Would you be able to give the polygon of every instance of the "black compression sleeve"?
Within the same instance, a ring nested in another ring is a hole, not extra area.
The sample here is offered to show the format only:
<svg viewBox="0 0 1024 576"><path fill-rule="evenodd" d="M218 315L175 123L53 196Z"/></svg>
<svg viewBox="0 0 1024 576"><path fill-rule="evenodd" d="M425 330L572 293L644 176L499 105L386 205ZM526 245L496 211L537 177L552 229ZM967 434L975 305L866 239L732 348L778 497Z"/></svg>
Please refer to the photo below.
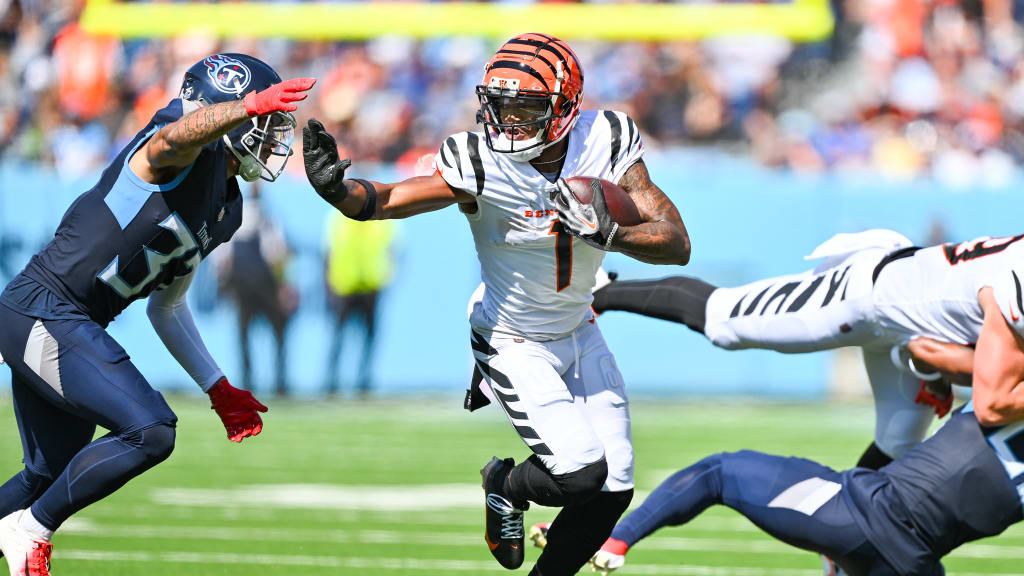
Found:
<svg viewBox="0 0 1024 576"><path fill-rule="evenodd" d="M696 278L680 276L651 281L616 281L595 292L592 305L597 313L602 313L609 310L622 310L684 324L697 332L704 333L706 303L716 287Z"/></svg>

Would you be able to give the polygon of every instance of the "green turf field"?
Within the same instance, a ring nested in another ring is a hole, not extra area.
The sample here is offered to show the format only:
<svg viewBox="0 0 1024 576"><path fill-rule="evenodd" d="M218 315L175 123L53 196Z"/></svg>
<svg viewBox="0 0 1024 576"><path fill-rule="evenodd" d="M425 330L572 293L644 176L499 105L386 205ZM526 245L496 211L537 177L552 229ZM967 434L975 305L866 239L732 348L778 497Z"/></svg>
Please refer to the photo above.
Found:
<svg viewBox="0 0 1024 576"><path fill-rule="evenodd" d="M216 416L199 399L176 397L167 399L180 416L177 447L171 459L75 517L56 535L53 571L58 576L183 575L507 575L490 557L482 538L483 509L478 470L492 455L523 457L529 453L494 407L472 414L461 411L457 395L440 399L318 403L273 402L262 435L239 446L227 442ZM681 399L635 400L632 413L639 503L644 495L672 472L715 451L749 448L810 457L837 468L854 462L871 437L873 417L869 405L730 403ZM818 558L769 539L728 509L715 508L688 526L664 530L635 547L621 575L814 576L820 573ZM946 562L951 574L1022 574L1024 529L1017 528L1000 537L964 547ZM0 397L0 474L9 475L20 469L20 448L10 400ZM552 519L553 510L536 507L527 514L527 524ZM530 551L520 574L527 573L536 552Z"/></svg>

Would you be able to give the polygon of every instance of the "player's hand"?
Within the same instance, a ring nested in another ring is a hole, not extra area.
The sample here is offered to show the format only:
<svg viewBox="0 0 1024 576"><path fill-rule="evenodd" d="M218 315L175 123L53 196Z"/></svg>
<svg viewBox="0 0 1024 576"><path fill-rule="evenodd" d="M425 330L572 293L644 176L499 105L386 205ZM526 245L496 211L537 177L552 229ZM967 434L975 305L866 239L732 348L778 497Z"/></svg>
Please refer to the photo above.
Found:
<svg viewBox="0 0 1024 576"><path fill-rule="evenodd" d="M273 112L291 112L297 110L298 106L293 103L303 100L308 96L307 91L311 89L316 82L315 78L295 78L275 84L261 91L248 93L244 98L245 109L249 116L259 116L269 114Z"/></svg>
<svg viewBox="0 0 1024 576"><path fill-rule="evenodd" d="M347 194L347 189L343 182L345 170L351 165L351 159L339 159L338 149L335 139L326 130L320 122L311 118L303 129L303 153L305 170L308 180L318 194L330 203L335 204L342 201Z"/></svg>
<svg viewBox="0 0 1024 576"><path fill-rule="evenodd" d="M257 435L262 431L262 420L259 413L268 411L267 407L254 398L250 391L238 389L229 384L226 378L221 378L208 392L211 402L211 408L215 410L224 425L227 432L228 439L234 442L241 443L244 438Z"/></svg>
<svg viewBox="0 0 1024 576"><path fill-rule="evenodd" d="M890 354L891 360L895 367L904 372L909 373L921 380L930 382L940 380L943 376L941 372L935 367L916 359L907 344L898 344L892 347Z"/></svg>
<svg viewBox="0 0 1024 576"><path fill-rule="evenodd" d="M596 179L592 181L592 200L590 204L580 203L573 194L564 178L559 178L556 183L558 190L555 199L559 220L570 233L587 243L601 250L610 250L612 242L619 226L612 219L607 209L601 184Z"/></svg>
<svg viewBox="0 0 1024 576"><path fill-rule="evenodd" d="M919 392L915 398L915 403L933 407L937 417L941 418L950 412L954 396L950 382L945 378L940 378L942 379L929 381L921 380Z"/></svg>

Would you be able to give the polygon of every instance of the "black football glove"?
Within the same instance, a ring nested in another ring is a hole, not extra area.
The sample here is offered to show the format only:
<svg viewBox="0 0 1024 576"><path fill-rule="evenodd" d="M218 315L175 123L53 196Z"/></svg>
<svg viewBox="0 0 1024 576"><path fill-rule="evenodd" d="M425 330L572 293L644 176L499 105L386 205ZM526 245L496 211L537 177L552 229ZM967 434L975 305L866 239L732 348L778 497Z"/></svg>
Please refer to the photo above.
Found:
<svg viewBox="0 0 1024 576"><path fill-rule="evenodd" d="M557 182L558 192L555 197L555 203L558 210L558 218L563 225L572 235L597 248L605 251L610 250L613 239L619 227L612 219L607 209L601 183L596 178L590 181L592 200L590 204L580 203L573 194L564 178L559 178Z"/></svg>
<svg viewBox="0 0 1024 576"><path fill-rule="evenodd" d="M335 140L316 119L309 119L307 126L303 128L303 146L304 166L308 180L318 194L330 203L335 204L344 200L348 192L343 182L345 170L352 164L350 159L339 160L337 145Z"/></svg>

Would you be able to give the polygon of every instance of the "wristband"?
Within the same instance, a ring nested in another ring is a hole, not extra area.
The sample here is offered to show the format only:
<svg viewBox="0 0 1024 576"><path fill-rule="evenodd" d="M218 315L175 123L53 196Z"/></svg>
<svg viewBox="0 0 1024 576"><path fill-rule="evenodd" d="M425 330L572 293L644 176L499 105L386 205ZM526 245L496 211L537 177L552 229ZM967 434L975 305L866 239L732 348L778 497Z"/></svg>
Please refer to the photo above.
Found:
<svg viewBox="0 0 1024 576"><path fill-rule="evenodd" d="M941 372L921 372L914 363L913 356L905 346L900 345L896 345L892 347L890 354L891 358L894 365L901 370L908 371L916 377L923 381L932 382L936 381L942 378Z"/></svg>
<svg viewBox="0 0 1024 576"><path fill-rule="evenodd" d="M364 204L359 212L350 218L359 221L366 221L372 218L375 213L376 209L377 192L373 184L366 180L360 179L351 179L363 186L366 193L366 198Z"/></svg>
<svg viewBox="0 0 1024 576"><path fill-rule="evenodd" d="M614 222L610 233L604 245L604 250L609 252L614 237L619 228L618 223Z"/></svg>

